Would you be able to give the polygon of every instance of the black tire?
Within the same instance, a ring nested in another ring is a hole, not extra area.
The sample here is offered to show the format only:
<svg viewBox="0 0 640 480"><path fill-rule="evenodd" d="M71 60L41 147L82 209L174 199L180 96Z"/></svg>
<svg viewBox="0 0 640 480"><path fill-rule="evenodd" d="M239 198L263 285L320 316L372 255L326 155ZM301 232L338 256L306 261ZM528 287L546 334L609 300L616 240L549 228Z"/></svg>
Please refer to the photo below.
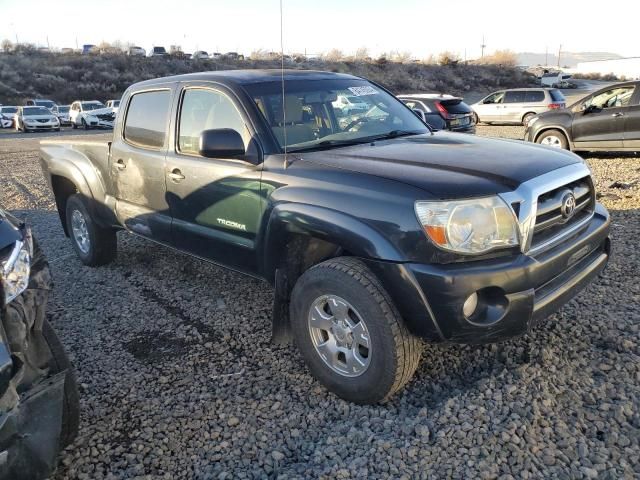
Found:
<svg viewBox="0 0 640 480"><path fill-rule="evenodd" d="M552 137L557 138L558 144L552 146L556 146L563 149L568 149L568 141L566 137L562 131L554 129L545 131L536 138L536 143L541 144L545 144L545 139Z"/></svg>
<svg viewBox="0 0 640 480"><path fill-rule="evenodd" d="M54 129L55 132L59 132L62 130L59 128Z"/></svg>
<svg viewBox="0 0 640 480"><path fill-rule="evenodd" d="M529 112L525 114L522 119L522 125L526 127L529 121L535 116L536 116L536 113L532 112Z"/></svg>
<svg viewBox="0 0 640 480"><path fill-rule="evenodd" d="M56 374L60 372L66 371L64 390L63 409L61 437L61 447L63 448L69 445L77 435L80 421L80 413L79 396L75 374L73 368L57 335L47 320L44 320L42 334L52 354L52 358L50 366L51 374Z"/></svg>
<svg viewBox="0 0 640 480"><path fill-rule="evenodd" d="M330 391L347 400L361 404L368 404L385 401L404 386L412 377L418 365L422 349L422 342L408 331L393 302L376 277L361 261L347 257L339 257L319 264L309 269L298 279L291 296L290 315L295 341L312 375ZM348 377L334 371L325 362L316 349L311 336L308 320L311 307L321 296L336 295L352 305L365 322L369 336L371 357L365 370L357 376Z"/></svg>
<svg viewBox="0 0 640 480"><path fill-rule="evenodd" d="M474 116L474 120L476 125L480 124L480 119L477 113L474 112L473 114Z"/></svg>
<svg viewBox="0 0 640 480"><path fill-rule="evenodd" d="M114 260L117 254L117 239L115 229L101 227L93 220L83 198L80 194L74 194L68 198L66 205L66 214L67 230L74 249L83 263L89 266L97 266L107 264ZM73 228L72 217L77 210L85 223L87 236L89 241L87 246L83 249L80 245Z"/></svg>
<svg viewBox="0 0 640 480"><path fill-rule="evenodd" d="M87 123L84 118L82 119L81 120L82 126L84 130L89 130L90 128L90 127Z"/></svg>
<svg viewBox="0 0 640 480"><path fill-rule="evenodd" d="M71 124L73 130L74 128L74 130L77 129L77 125L74 120Z"/></svg>

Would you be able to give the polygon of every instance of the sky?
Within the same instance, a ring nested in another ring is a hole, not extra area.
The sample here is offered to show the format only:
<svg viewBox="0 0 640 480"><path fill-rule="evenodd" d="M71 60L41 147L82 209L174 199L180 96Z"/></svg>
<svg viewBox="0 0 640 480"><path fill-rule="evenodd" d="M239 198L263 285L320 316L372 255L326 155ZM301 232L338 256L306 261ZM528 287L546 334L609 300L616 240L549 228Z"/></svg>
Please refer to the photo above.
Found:
<svg viewBox="0 0 640 480"><path fill-rule="evenodd" d="M576 52L592 51L617 53L624 56L640 56L640 45L631 38L636 29L640 5L637 0L617 0L613 15L603 10L603 0L567 0L560 2L537 2L514 0L422 0L283 0L284 48L286 53L318 54L335 48L352 55L359 47L366 47L372 56L391 51L409 52L414 58L420 59L448 50L470 59L480 56L483 35L486 53L506 48L516 52L556 52L561 44L563 51ZM200 50L225 52L232 51L248 54L256 50L280 51L280 0L183 0L179 1L137 0L0 0L0 40L5 38L58 48L117 41L136 44L148 50L152 45L180 45L186 53Z"/></svg>

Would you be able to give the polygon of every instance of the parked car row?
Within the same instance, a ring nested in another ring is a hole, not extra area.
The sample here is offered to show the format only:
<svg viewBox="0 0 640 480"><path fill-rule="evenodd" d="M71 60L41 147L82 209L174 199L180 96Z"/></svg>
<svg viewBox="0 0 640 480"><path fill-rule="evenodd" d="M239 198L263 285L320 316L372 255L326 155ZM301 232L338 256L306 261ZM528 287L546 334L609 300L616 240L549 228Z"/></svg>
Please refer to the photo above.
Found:
<svg viewBox="0 0 640 480"><path fill-rule="evenodd" d="M76 101L69 105L57 105L53 100L39 99L28 99L25 106L0 106L0 128L13 128L18 131L26 132L50 130L59 131L61 126L71 126L75 129L80 128L88 129L93 128L112 128L118 109L120 100L108 100L106 105L99 101Z"/></svg>

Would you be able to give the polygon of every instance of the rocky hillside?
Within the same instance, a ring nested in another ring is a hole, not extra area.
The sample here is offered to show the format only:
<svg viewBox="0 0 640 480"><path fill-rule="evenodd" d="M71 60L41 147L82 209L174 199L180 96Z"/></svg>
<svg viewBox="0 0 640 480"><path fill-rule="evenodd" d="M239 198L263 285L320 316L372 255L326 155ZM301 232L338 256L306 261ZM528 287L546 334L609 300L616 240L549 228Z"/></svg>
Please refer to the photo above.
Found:
<svg viewBox="0 0 640 480"><path fill-rule="evenodd" d="M280 68L279 60L194 60L170 57L164 58L151 58L129 57L121 54L105 55L67 55L36 51L0 53L0 104L22 104L26 98L49 98L63 105L78 99L96 99L103 100L119 97L130 84L142 80L170 75L202 71L247 68ZM533 77L515 68L506 66L453 64L447 65L434 65L394 63L379 60L368 62L307 60L289 62L286 68L328 70L353 74L369 78L385 86L395 93L405 93L411 91L462 94L469 91L488 91L499 88L528 86L535 83Z"/></svg>

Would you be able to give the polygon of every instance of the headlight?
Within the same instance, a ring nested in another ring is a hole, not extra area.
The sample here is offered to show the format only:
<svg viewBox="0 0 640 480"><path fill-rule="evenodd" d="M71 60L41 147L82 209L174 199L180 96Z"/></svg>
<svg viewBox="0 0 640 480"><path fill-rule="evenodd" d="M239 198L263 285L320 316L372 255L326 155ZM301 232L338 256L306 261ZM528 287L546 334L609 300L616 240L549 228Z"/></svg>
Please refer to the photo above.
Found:
<svg viewBox="0 0 640 480"><path fill-rule="evenodd" d="M495 249L515 246L519 243L516 219L512 209L498 196L456 201L419 201L415 203L415 210L419 221L428 237L440 248L458 253L469 254L479 254Z"/></svg>
<svg viewBox="0 0 640 480"><path fill-rule="evenodd" d="M8 259L2 263L2 283L5 299L5 304L9 303L24 291L27 287L29 282L31 261L33 253L33 242L31 232L27 230L23 241L17 241Z"/></svg>

